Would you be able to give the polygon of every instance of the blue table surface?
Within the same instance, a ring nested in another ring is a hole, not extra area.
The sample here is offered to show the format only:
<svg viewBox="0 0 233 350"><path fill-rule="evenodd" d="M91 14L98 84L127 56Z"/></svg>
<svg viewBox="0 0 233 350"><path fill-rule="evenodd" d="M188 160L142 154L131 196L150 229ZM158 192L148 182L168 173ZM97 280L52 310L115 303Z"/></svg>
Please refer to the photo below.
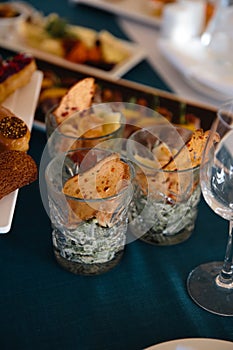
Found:
<svg viewBox="0 0 233 350"><path fill-rule="evenodd" d="M186 288L186 280L189 273L194 267L202 263L223 258L227 239L227 222L212 212L202 198L195 229L190 239L178 245L167 247L157 247L138 241L128 244L122 260L117 267L105 274L91 277L74 275L62 269L55 261L52 249L50 221L43 207L38 182L19 190L17 203L11 231L0 236L1 283L0 292L0 350L25 349L61 350L112 349L142 349L151 345L179 338L202 337L223 339L233 341L233 318L214 315L198 307L188 296ZM105 28L117 36L126 39L125 35L118 25L114 15L82 5L72 5L64 0L56 0L38 1L34 0L29 2L45 14L56 12L67 19L72 23L91 27L98 30ZM125 75L124 78L169 91L166 85L145 60ZM39 165L41 156L46 142L45 133L33 127L30 145L30 153Z"/></svg>

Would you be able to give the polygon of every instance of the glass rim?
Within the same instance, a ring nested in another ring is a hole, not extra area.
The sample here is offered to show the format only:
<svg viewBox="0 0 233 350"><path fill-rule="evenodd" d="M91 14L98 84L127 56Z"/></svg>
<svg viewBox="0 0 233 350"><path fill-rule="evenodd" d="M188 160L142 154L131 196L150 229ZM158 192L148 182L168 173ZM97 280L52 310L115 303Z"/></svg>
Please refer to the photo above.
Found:
<svg viewBox="0 0 233 350"><path fill-rule="evenodd" d="M70 139L83 141L84 140L100 140L115 134L116 133L123 128L124 125L126 125L126 119L122 112L121 111L117 111L116 113L120 113L121 117L121 119L119 122L119 127L115 130L109 133L104 134L104 135L92 137L80 137L78 136L68 135L64 133L59 130L59 126L61 126L64 122L64 126L66 121L65 119L61 124L57 124L57 122L53 132L55 132L59 135L65 138ZM53 112L57 106L58 105L54 105L49 111L48 110L47 117L51 117L53 118L52 123L55 122L55 117L53 113ZM75 115L89 110L87 109L82 111L76 111L67 119L75 117ZM118 124L116 123L113 122L111 123L112 122L108 123L98 124L97 127L101 125L110 124ZM87 131L91 130L95 130L95 126L94 128L91 128Z"/></svg>
<svg viewBox="0 0 233 350"><path fill-rule="evenodd" d="M233 129L233 124L231 125L226 122L223 118L222 116L222 112L224 112L224 107L227 107L231 105L232 107L232 117L233 115L233 99L229 99L227 100L220 105L217 111L217 116L227 128L232 129ZM229 111L228 109L227 111L228 108L225 109L225 110L228 115ZM232 123L233 121L233 116L232 118Z"/></svg>
<svg viewBox="0 0 233 350"><path fill-rule="evenodd" d="M129 141L126 144L127 153L129 153L129 159L135 163L137 165L155 172L166 173L183 173L193 171L195 171L200 168L200 164L183 169L169 170L166 169L153 167L137 160L134 155L132 150L129 145ZM129 136L128 140L134 141L140 143L139 141L133 140L134 137L141 132L149 132L150 134L151 129L153 129L157 127L157 125L153 125L146 128L142 128L134 132ZM188 132L192 132L193 134L192 130L186 129L184 127L177 125L173 125L174 129L180 129L184 130ZM167 124L162 124L162 126L167 126ZM175 156L171 161L176 158ZM190 160L190 166L191 164L191 158Z"/></svg>

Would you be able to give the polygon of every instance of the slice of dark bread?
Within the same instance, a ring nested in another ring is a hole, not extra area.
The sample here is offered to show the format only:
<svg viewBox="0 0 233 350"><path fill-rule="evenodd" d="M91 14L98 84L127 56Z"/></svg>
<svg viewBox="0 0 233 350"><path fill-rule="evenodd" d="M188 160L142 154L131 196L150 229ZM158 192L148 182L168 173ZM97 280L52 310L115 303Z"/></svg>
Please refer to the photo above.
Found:
<svg viewBox="0 0 233 350"><path fill-rule="evenodd" d="M31 156L24 152L15 150L5 151L0 154L0 199L4 197L15 190L24 186L31 183L36 180L38 175L37 166L35 162Z"/></svg>

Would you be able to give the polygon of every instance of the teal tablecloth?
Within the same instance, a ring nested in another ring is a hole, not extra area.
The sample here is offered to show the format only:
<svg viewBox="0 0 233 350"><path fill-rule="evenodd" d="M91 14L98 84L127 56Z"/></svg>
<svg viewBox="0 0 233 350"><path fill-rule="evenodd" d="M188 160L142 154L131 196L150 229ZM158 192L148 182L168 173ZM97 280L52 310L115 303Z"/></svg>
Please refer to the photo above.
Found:
<svg viewBox="0 0 233 350"><path fill-rule="evenodd" d="M50 223L41 201L38 182L20 190L11 231L0 237L1 284L0 291L0 350L54 350L107 350L122 349L133 350L145 348L150 345L178 338L197 337L210 337L233 341L233 318L214 315L205 311L192 302L186 291L186 280L189 273L197 264L213 260L222 260L224 253L227 235L227 223L211 211L202 199L195 230L189 240L179 245L168 247L156 247L137 241L127 245L123 259L115 269L103 275L92 277L77 276L65 271L56 263L52 252ZM45 1L30 1L34 6L38 6L45 14L55 11L68 18L74 23L92 26L97 29L105 28L110 29L116 35L124 37L113 16L84 6L72 7L64 0L49 0ZM160 88L168 89L157 74L152 71L148 63L144 61L124 77ZM30 152L39 165L40 159L45 143L45 133L33 128L30 148Z"/></svg>

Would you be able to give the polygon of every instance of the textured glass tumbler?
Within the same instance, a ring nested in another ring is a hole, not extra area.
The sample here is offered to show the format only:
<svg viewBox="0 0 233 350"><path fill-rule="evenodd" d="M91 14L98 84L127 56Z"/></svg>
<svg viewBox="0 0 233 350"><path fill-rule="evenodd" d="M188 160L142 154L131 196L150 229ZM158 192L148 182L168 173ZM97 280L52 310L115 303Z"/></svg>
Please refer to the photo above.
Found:
<svg viewBox="0 0 233 350"><path fill-rule="evenodd" d="M62 190L65 182L70 178L89 167L91 162L92 166L110 154L110 151L93 148L94 149L81 149L67 152L66 154L61 154L52 159L48 165L45 172L48 195L50 214L53 230L52 234L55 257L60 265L66 269L76 274L91 275L103 273L117 265L124 253L128 220L127 215L127 210L133 194L132 180L134 171L133 167L129 164L131 178L125 183L123 188L116 194L108 197L87 199L74 197L64 194ZM92 213L96 213L85 218L86 213ZM126 159L121 160L128 164Z"/></svg>
<svg viewBox="0 0 233 350"><path fill-rule="evenodd" d="M183 242L190 237L193 231L198 211L198 205L201 193L199 181L199 166L193 167L190 166L182 170L177 169L172 171L164 170L161 166L161 159L156 163L152 160L151 145L163 143L166 144L167 149L180 149L190 135L190 131L172 126L157 126L146 129L142 129L132 134L127 145L127 156L132 161L135 166L136 175L134 180L135 184L135 190L133 199L130 205L130 229L133 234L145 242L157 245L171 245Z"/></svg>

